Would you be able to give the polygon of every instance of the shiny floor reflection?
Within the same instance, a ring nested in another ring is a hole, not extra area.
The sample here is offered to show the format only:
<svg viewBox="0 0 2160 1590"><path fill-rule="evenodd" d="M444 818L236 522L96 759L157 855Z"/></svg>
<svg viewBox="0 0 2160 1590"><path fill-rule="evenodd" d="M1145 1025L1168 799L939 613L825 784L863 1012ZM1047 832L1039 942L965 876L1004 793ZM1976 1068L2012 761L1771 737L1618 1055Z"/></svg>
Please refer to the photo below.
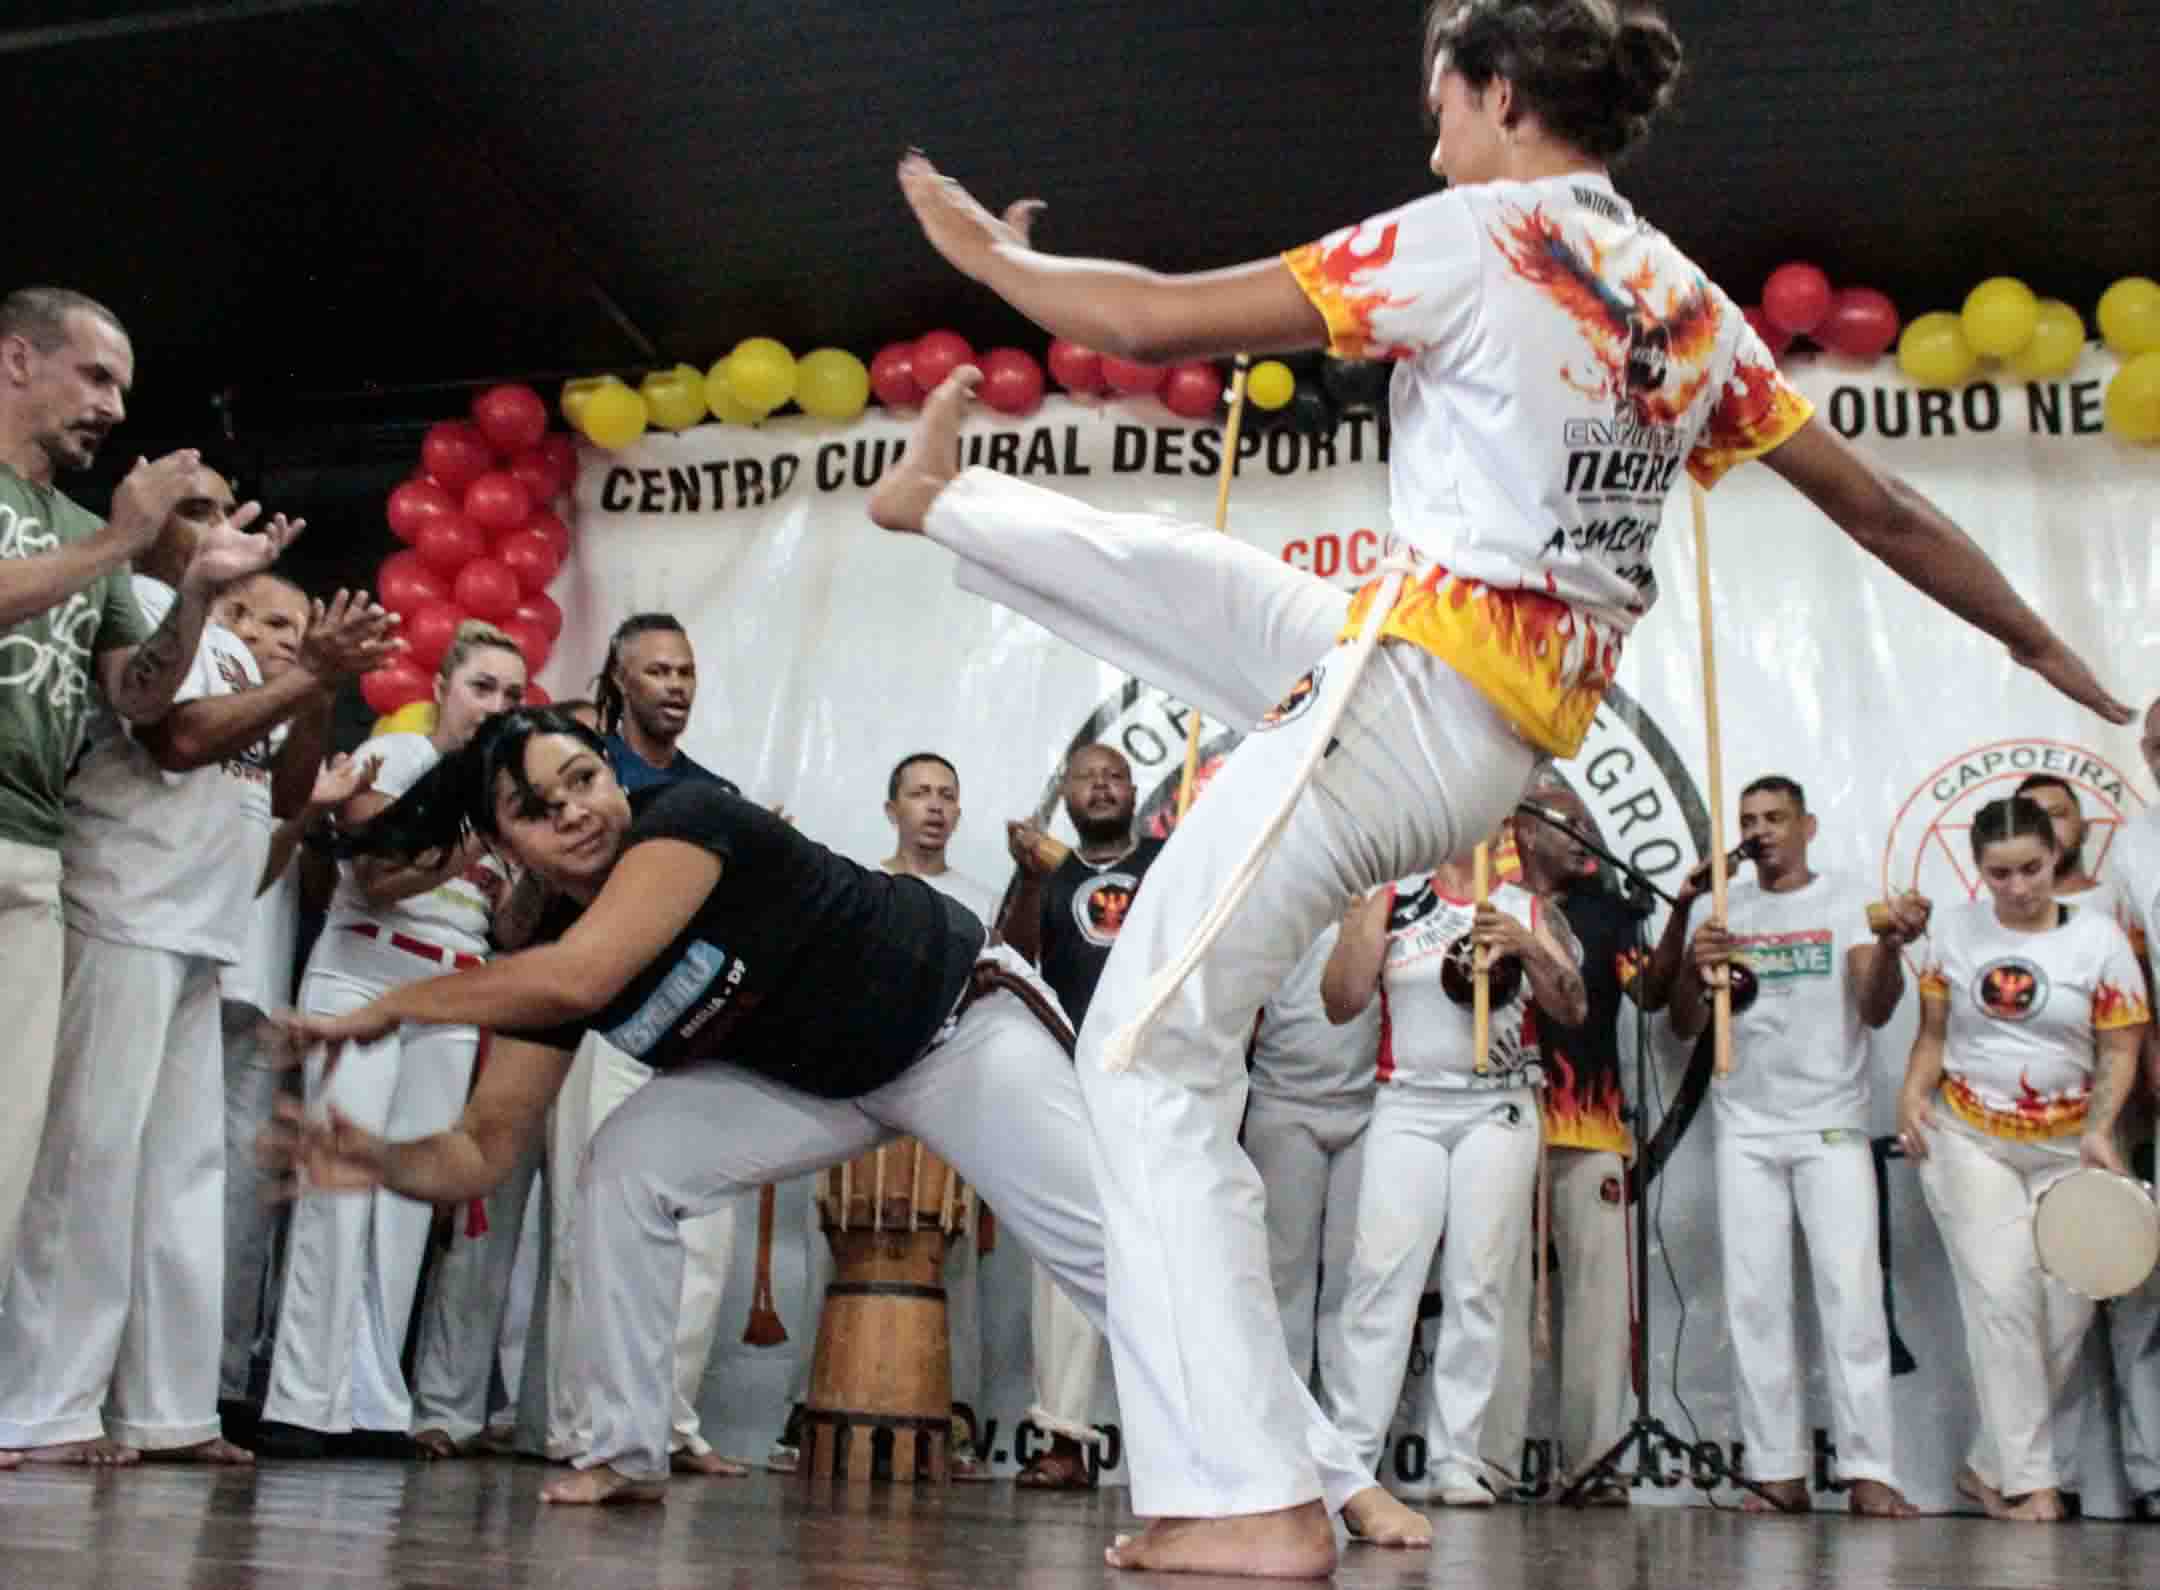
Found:
<svg viewBox="0 0 2160 1590"><path fill-rule="evenodd" d="M677 1481L665 1508L591 1511L543 1507L536 1492L550 1470L531 1464L491 1461L440 1465L268 1464L256 1474L149 1468L99 1474L50 1470L0 1474L0 1583L23 1590L303 1590L392 1585L404 1590L561 1587L565 1590L748 1590L892 1584L959 1590L1136 1581L1101 1567L1100 1549L1126 1521L1122 1489L1087 1498L1021 1494L1005 1483L921 1494L881 1487L864 1502L811 1502L780 1477ZM1700 1586L1988 1587L2105 1590L2148 1583L2156 1536L2117 1522L2022 1528L1957 1517L1885 1525L1833 1517L1758 1519L1691 1509L1566 1512L1547 1506L1437 1515L1436 1550L1413 1557L1351 1547L1336 1580L1343 1586L1449 1585L1502 1590L1688 1590Z"/></svg>

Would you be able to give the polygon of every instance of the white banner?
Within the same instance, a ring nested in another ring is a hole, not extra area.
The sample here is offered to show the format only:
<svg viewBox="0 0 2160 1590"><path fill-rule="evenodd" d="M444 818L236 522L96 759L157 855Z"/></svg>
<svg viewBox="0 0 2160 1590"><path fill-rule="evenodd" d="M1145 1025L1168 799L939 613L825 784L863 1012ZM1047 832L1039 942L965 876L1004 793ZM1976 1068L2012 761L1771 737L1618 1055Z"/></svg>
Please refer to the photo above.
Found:
<svg viewBox="0 0 2160 1590"><path fill-rule="evenodd" d="M702 684L685 745L760 801L783 800L807 833L867 864L893 849L882 808L887 772L902 755L933 748L958 765L966 813L951 862L995 889L1008 877L1001 820L1048 810L1055 768L1075 741L1111 740L1133 759L1145 806L1166 798L1183 747L1185 709L951 585L949 556L917 538L878 533L863 515L865 491L898 453L907 423L875 411L849 426L800 419L648 437L620 454L587 453L577 495L577 549L556 590L568 622L545 681L558 696L583 695L615 623L636 610L673 611L694 639ZM1767 469L1742 469L1710 497L1712 583L1728 791L1773 771L1800 780L1822 825L1811 863L1952 900L1974 888L1962 830L1974 808L2040 768L2069 777L2095 824L2087 858L2103 868L2115 826L2146 803L2135 735L2078 710L1873 563ZM2033 385L1981 382L1955 393L1916 390L1891 371L1801 361L1793 376L1829 422L1952 514L2123 697L2142 705L2160 679L2160 633L2146 613L2160 582L2160 454L2101 434L2100 394L2114 361L2094 350L2071 379ZM1565 767L1612 845L1669 886L1707 843L1693 553L1683 504L1654 550L1664 601L1631 640L1614 694L1580 757ZM986 415L968 429L969 457L1113 508L1211 520L1220 433L1137 402L1094 407L1056 398L1023 423ZM1371 572L1387 520L1384 428L1371 416L1342 419L1331 436L1247 435L1230 504L1231 532L1276 556L1346 584ZM1653 1411L1729 1455L1737 1440L1716 1246L1706 1119L1698 1119L1662 1172L1651 1278ZM1898 1468L1915 1502L1944 1509L1975 1418L1961 1329L1941 1248L1909 1167L1889 1167L1898 1326L1918 1364L1896 1381ZM760 1453L779 1427L794 1363L815 1328L803 1297L801 1188L784 1203L775 1279L792 1342L763 1351L732 1344L750 1293L750 1232L745 1230L706 1406L726 1449ZM1029 1401L1025 1263L1007 1240L984 1263L988 1448L1006 1470L1038 1439L1016 1428ZM2087 1420L2084 1503L2095 1514L2124 1510L2110 1397ZM1875 1043L1877 1130L1889 1132L1914 1014L1912 999ZM1551 1392L1541 1371L1530 1469L1550 1462ZM1389 1459L1407 1480L1421 1464L1420 1443L1406 1434ZM1410 1379L1403 1432L1423 1427L1423 1380ZM1827 1427L1820 1369L1809 1378L1812 1423ZM1681 1068L1662 1054L1661 1089L1669 1100ZM1228 746L1234 726L1208 726L1211 751ZM1679 1477L1660 1497L1701 1498ZM1116 1423L1105 1374L1102 1420Z"/></svg>

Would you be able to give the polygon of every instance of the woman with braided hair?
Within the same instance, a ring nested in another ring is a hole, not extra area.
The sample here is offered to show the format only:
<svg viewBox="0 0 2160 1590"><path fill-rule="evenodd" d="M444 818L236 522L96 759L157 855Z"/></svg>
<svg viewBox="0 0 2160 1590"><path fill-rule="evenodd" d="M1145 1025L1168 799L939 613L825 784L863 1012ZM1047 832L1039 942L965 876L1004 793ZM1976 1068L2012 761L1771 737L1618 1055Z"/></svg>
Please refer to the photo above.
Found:
<svg viewBox="0 0 2160 1590"><path fill-rule="evenodd" d="M979 921L918 878L860 868L729 789L687 781L630 800L609 770L601 737L560 709L523 709L498 716L369 825L342 837L348 854L417 861L468 842L486 844L539 875L559 897L526 950L462 972L400 986L356 1011L284 1018L293 1037L339 1049L418 1024L484 1025L496 1034L489 1062L457 1124L421 1139L392 1143L337 1114L310 1121L293 1107L265 1139L265 1158L324 1192L386 1188L425 1202L460 1201L487 1192L538 1130L584 1031L596 1031L661 1073L613 1114L591 1142L581 1195L575 1330L590 1383L591 1445L575 1474L546 1487L549 1501L659 1500L668 1471L673 1325L683 1263L678 1226L746 1188L853 1159L889 1137L913 1134L953 1165L1096 1321L1102 1319L1103 1243L1082 1107L1054 997L1012 950L988 947ZM1313 1458L1345 1504L1391 1505L1313 1408Z"/></svg>

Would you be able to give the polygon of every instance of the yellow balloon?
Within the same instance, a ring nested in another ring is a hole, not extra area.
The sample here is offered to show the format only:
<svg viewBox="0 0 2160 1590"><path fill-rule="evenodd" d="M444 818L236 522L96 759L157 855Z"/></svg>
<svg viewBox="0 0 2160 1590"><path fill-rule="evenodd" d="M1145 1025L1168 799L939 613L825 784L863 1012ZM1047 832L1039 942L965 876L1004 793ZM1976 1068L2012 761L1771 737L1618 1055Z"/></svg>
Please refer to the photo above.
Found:
<svg viewBox="0 0 2160 1590"><path fill-rule="evenodd" d="M735 397L731 376L731 359L725 358L714 363L705 377L705 399L712 416L724 423L754 426L762 421L765 413L747 407Z"/></svg>
<svg viewBox="0 0 2160 1590"><path fill-rule="evenodd" d="M729 357L729 381L733 395L740 405L762 415L779 407L794 396L797 370L795 360L784 345L771 338L753 337L740 342Z"/></svg>
<svg viewBox="0 0 2160 1590"><path fill-rule="evenodd" d="M681 431L695 425L705 417L707 411L703 373L685 363L669 369L648 372L639 386L651 423L669 431Z"/></svg>
<svg viewBox="0 0 2160 1590"><path fill-rule="evenodd" d="M1965 336L1960 316L1946 312L1934 312L1919 316L1906 326L1898 341L1898 358L1901 369L1913 380L1926 386L1950 386L1960 384L1972 374L1978 358Z"/></svg>
<svg viewBox="0 0 2160 1590"><path fill-rule="evenodd" d="M2124 439L2138 443L2160 440L2160 348L2131 357L2111 379L2104 393L2104 415L2109 428Z"/></svg>
<svg viewBox="0 0 2160 1590"><path fill-rule="evenodd" d="M372 731L373 737L394 733L432 734L437 718L437 703L424 699L412 702L394 712L378 718Z"/></svg>
<svg viewBox="0 0 2160 1590"><path fill-rule="evenodd" d="M860 359L848 351L823 347L808 354L796 365L795 398L801 408L811 415L832 420L850 420L862 414L870 394L869 371Z"/></svg>
<svg viewBox="0 0 2160 1590"><path fill-rule="evenodd" d="M2060 300L2047 299L2038 302L2035 328L2029 341L2006 361L2013 371L2029 380L2053 379L2068 374L2076 365L2083 351L2085 340L2085 326L2075 309Z"/></svg>
<svg viewBox="0 0 2160 1590"><path fill-rule="evenodd" d="M2037 298L2023 282L2011 277L1994 277L1980 283L1966 298L1960 318L1966 341L1976 353L1993 357L2006 357L2023 348L2033 335L2037 319Z"/></svg>
<svg viewBox="0 0 2160 1590"><path fill-rule="evenodd" d="M2109 348L2128 359L2160 349L2160 284L2146 277L2126 277L2115 282L2102 296L2096 313L2101 334Z"/></svg>
<svg viewBox="0 0 2160 1590"><path fill-rule="evenodd" d="M1269 411L1280 409L1290 401L1295 391L1295 377L1287 366L1279 360L1264 360L1253 366L1247 375L1246 396L1258 408Z"/></svg>
<svg viewBox="0 0 2160 1590"><path fill-rule="evenodd" d="M618 378L610 375L575 378L566 383L561 393L560 408L566 420L573 426L578 426L587 401L594 392Z"/></svg>
<svg viewBox="0 0 2160 1590"><path fill-rule="evenodd" d="M643 434L647 426L648 414L645 399L619 380L611 378L586 398L577 427L597 446L612 451L627 446Z"/></svg>

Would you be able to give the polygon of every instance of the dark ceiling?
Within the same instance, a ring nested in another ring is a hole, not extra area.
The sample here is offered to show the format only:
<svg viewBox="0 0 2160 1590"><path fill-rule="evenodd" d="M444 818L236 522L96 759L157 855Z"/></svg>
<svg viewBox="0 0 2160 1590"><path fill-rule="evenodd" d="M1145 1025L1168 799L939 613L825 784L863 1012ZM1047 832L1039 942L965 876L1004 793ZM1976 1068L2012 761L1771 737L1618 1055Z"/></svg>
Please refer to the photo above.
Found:
<svg viewBox="0 0 2160 1590"><path fill-rule="evenodd" d="M1057 250L1114 253L1173 268L1225 263L1292 243L1427 189L1414 0L1350 9L1267 0L950 0L914 5L847 0L630 0L476 5L424 0L250 0L163 6L107 1L9 8L0 36L8 130L9 277L79 286L118 308L138 348L140 430L180 436L212 422L211 395L228 390L241 439L294 435L348 418L409 419L457 407L461 395L429 385L711 359L748 334L861 351L945 323L983 341L1042 341L941 265L916 236L890 182L894 156L918 142L991 201L1039 191L1053 206L1039 236ZM2116 275L2160 272L2160 0L1671 1L1692 69L1674 113L1620 179L1641 205L1745 302L1780 260L1815 258L1838 280L1880 286L1908 313L1954 305L1982 275L2009 271L2085 310Z"/></svg>

